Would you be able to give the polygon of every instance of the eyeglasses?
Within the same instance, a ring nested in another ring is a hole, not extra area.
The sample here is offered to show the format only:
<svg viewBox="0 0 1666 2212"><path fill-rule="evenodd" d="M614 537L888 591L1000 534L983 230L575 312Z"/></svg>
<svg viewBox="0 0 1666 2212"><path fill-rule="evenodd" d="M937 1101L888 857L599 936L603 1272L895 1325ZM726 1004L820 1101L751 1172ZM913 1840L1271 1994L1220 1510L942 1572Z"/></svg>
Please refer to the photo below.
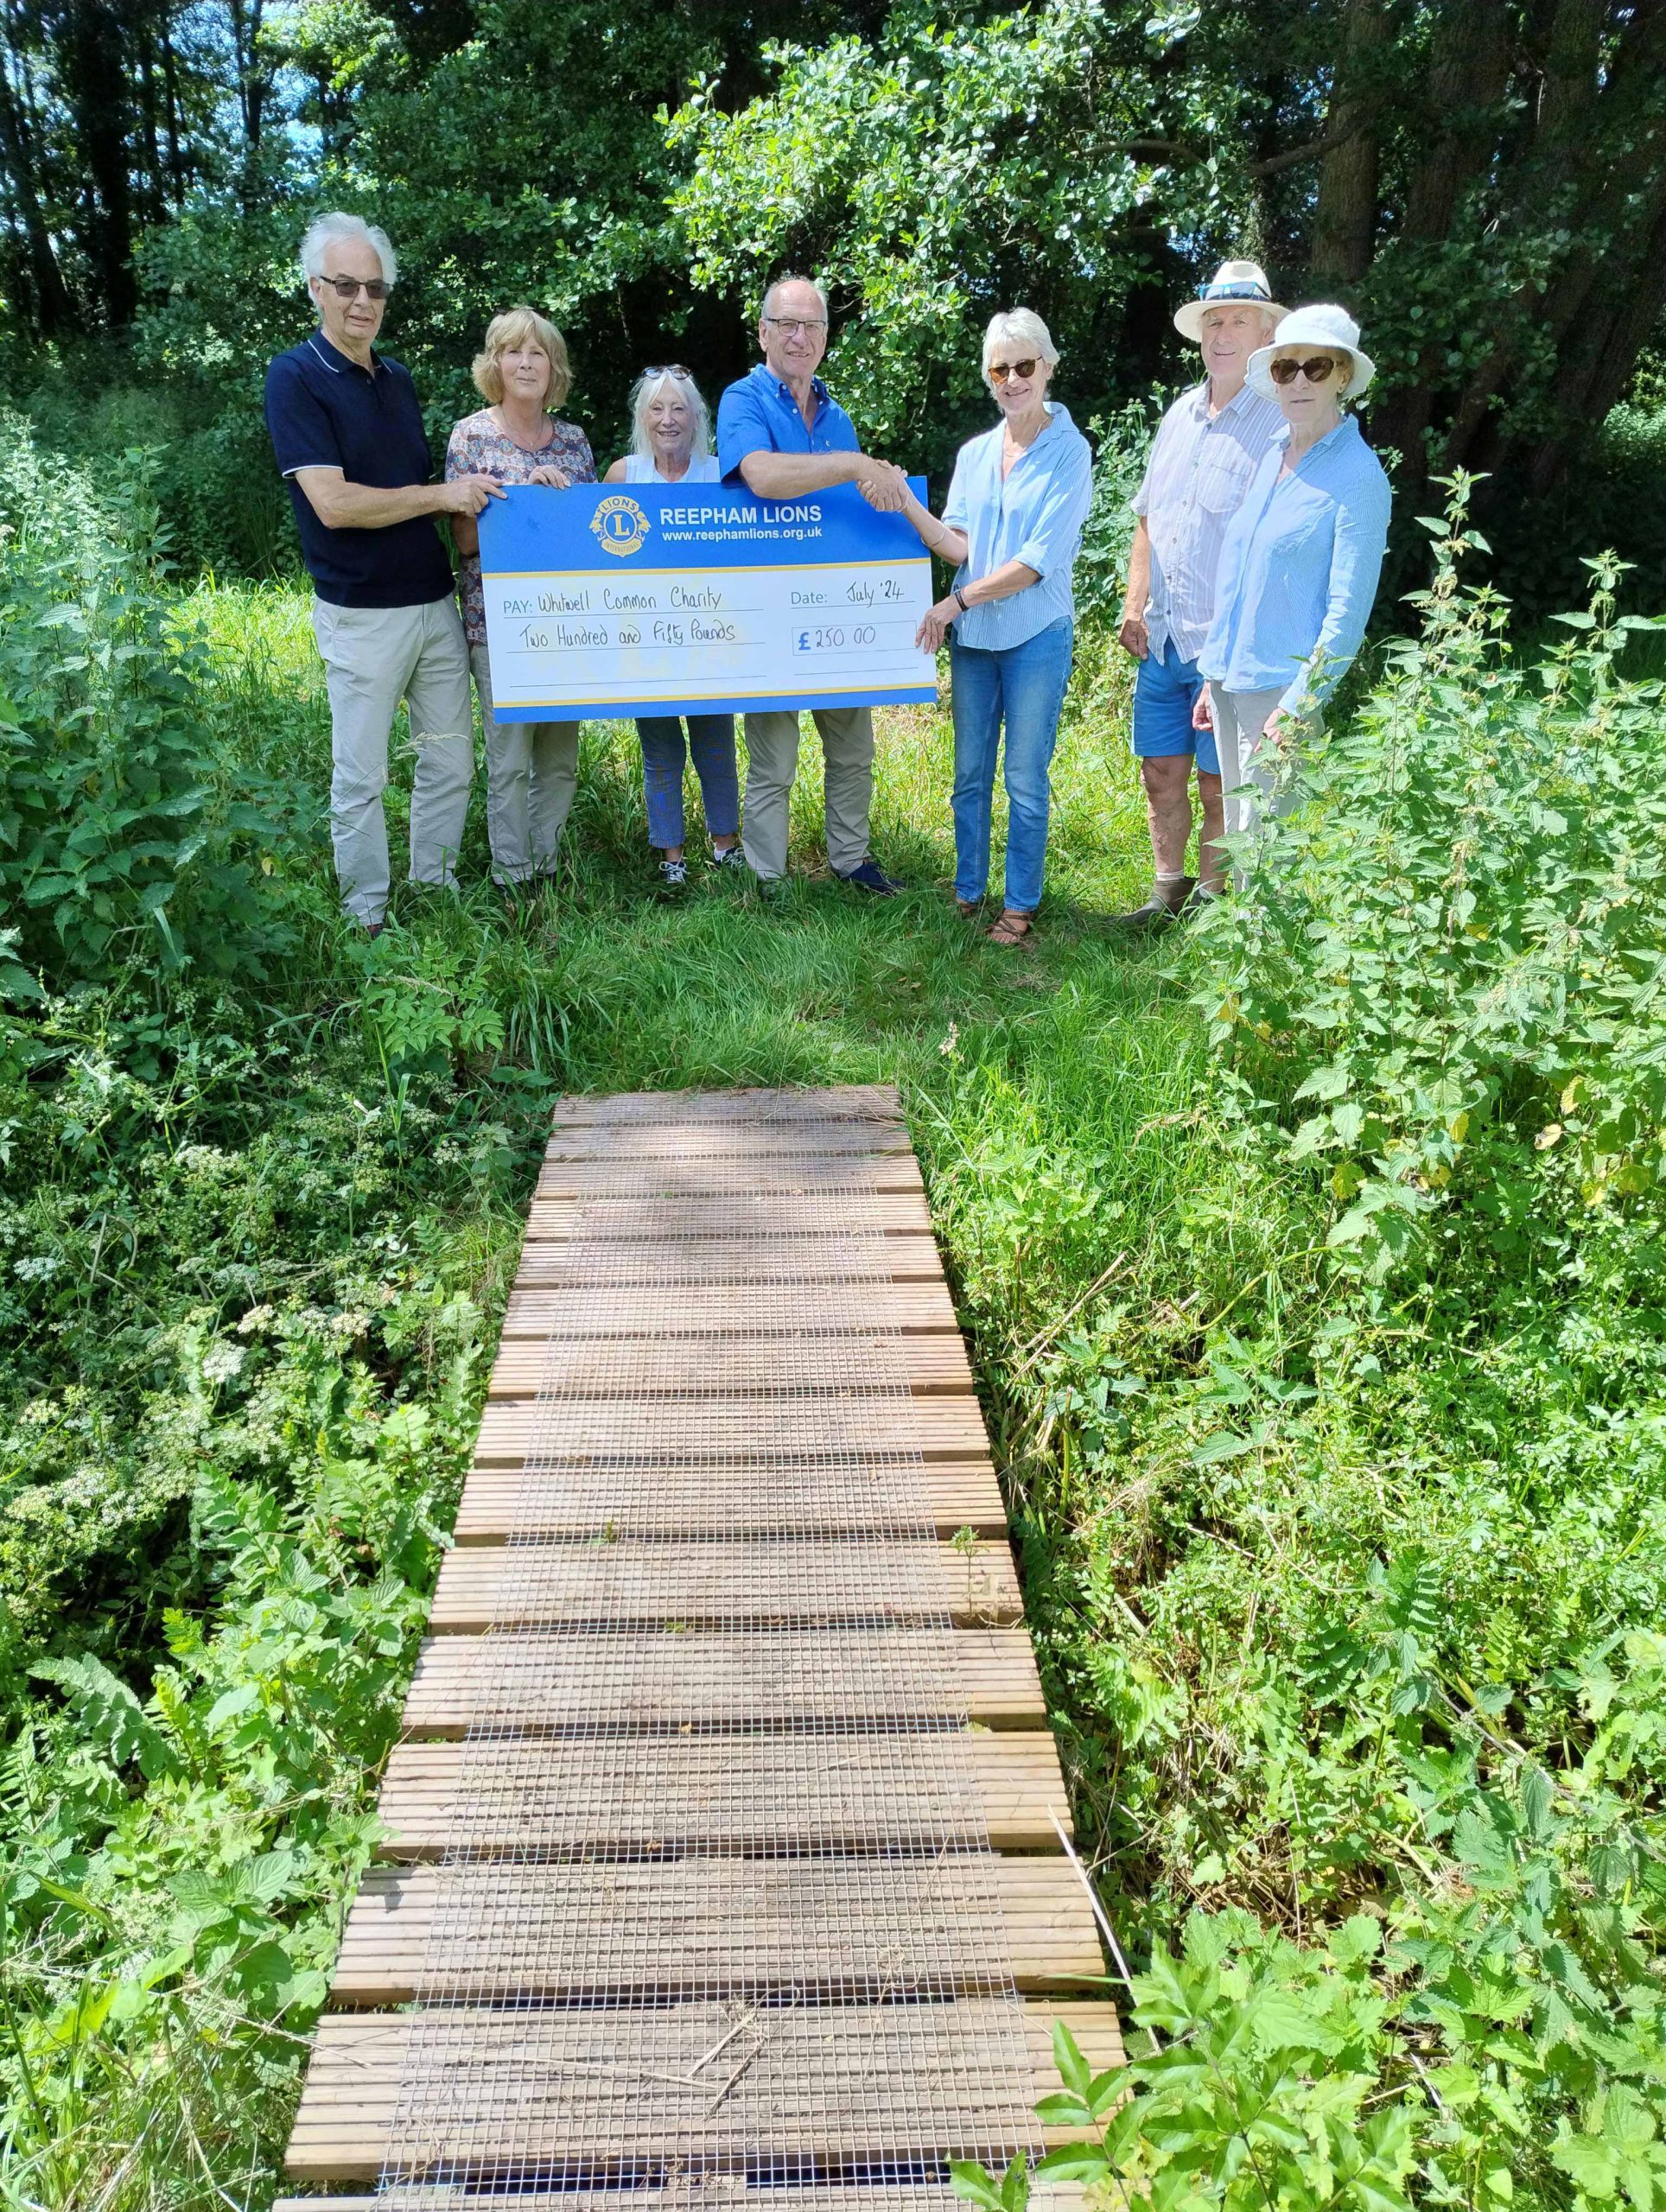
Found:
<svg viewBox="0 0 1666 2212"><path fill-rule="evenodd" d="M792 318L766 315L762 318L766 323L788 335L800 333L808 336L825 331L828 326L825 320Z"/></svg>
<svg viewBox="0 0 1666 2212"><path fill-rule="evenodd" d="M1281 386L1293 384L1299 373L1313 384L1322 383L1340 365L1333 357L1314 356L1300 361L1287 357L1276 359L1269 364L1269 373L1275 383Z"/></svg>
<svg viewBox="0 0 1666 2212"><path fill-rule="evenodd" d="M692 372L684 365L672 363L649 366L643 372L645 378L671 376L690 382L693 381Z"/></svg>
<svg viewBox="0 0 1666 2212"><path fill-rule="evenodd" d="M319 280L333 287L340 299L345 303L352 303L361 291L373 302L380 302L385 300L391 287L384 280L356 280L342 276L322 276Z"/></svg>
<svg viewBox="0 0 1666 2212"><path fill-rule="evenodd" d="M1010 364L990 364L986 373L992 383L1002 384L1014 376L1021 379L1027 379L1033 374L1038 365L1037 359L1033 357Z"/></svg>

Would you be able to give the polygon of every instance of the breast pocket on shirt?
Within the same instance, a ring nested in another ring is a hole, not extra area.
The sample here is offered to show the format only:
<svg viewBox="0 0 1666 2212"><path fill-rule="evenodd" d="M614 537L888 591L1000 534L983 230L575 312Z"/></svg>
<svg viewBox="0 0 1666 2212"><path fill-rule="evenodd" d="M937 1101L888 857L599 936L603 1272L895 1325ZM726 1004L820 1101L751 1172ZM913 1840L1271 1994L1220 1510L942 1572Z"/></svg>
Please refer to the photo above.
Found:
<svg viewBox="0 0 1666 2212"><path fill-rule="evenodd" d="M1225 457L1216 459L1211 466L1207 458L1199 464L1197 483L1198 504L1207 512L1224 521L1242 505L1256 473L1256 464L1245 461L1236 447Z"/></svg>

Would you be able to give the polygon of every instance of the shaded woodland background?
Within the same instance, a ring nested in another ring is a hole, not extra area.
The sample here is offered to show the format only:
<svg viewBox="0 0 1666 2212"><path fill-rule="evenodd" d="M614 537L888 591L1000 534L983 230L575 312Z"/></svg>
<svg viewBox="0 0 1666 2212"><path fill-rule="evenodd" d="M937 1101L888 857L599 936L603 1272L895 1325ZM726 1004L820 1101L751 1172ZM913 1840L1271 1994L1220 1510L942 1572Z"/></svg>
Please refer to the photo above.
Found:
<svg viewBox="0 0 1666 2212"><path fill-rule="evenodd" d="M1256 0L1166 8L1157 0L1046 0L1014 10L970 0L0 0L0 378L55 440L80 451L161 442L171 448L169 512L193 559L228 571L274 572L294 559L283 503L264 458L257 401L264 359L308 326L291 253L308 213L343 203L385 223L404 257L388 341L416 371L437 433L468 403L467 365L486 319L505 303L531 298L568 332L579 377L569 410L602 448L619 445L628 379L647 360L685 359L715 387L747 364L746 308L769 272L798 264L827 276L840 323L833 367L866 433L912 464L938 470L982 412L975 339L991 309L1021 299L1045 314L1066 352L1064 390L1079 419L1110 421L1186 372L1168 313L1201 270L1237 250L1264 258L1284 299L1339 296L1359 314L1382 367L1370 431L1396 460L1402 515L1431 503L1422 480L1457 467L1489 473L1479 510L1497 538L1500 582L1536 607L1580 591L1580 556L1606 542L1666 578L1666 380L1656 349L1666 291L1666 0Z"/></svg>

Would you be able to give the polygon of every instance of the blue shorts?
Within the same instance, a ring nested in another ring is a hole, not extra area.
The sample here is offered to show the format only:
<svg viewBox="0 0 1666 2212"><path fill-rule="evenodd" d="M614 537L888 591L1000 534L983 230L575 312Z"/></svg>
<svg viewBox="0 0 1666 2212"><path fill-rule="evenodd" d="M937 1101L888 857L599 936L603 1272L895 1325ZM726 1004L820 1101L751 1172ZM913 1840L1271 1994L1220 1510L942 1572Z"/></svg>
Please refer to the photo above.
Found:
<svg viewBox="0 0 1666 2212"><path fill-rule="evenodd" d="M1134 691L1131 728L1132 753L1139 759L1196 755L1197 766L1205 772L1219 775L1219 764L1212 731L1192 728L1192 712L1204 683L1195 662L1180 658L1171 641L1166 643L1160 658L1152 652L1137 666Z"/></svg>

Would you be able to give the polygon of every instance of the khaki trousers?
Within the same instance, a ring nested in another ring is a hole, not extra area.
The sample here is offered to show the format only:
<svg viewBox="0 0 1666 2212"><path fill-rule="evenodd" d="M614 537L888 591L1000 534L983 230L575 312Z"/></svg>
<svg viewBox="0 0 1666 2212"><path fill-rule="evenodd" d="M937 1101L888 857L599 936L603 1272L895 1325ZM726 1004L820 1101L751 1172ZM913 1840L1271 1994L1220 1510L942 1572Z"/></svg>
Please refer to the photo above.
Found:
<svg viewBox="0 0 1666 2212"><path fill-rule="evenodd" d="M829 864L836 874L849 874L868 859L874 740L870 709L811 709L823 750L825 836ZM747 863L760 878L783 877L786 868L790 798L800 742L800 715L796 710L746 715L744 723L748 760L744 797L742 842Z"/></svg>
<svg viewBox="0 0 1666 2212"><path fill-rule="evenodd" d="M346 911L367 925L382 922L390 891L390 866L384 801L391 725L402 699L408 706L415 762L410 815L410 877L414 882L451 883L466 819L474 758L466 642L455 601L448 596L425 604L387 608L353 608L315 600L312 626L325 667L332 721L331 828L337 874Z"/></svg>
<svg viewBox="0 0 1666 2212"><path fill-rule="evenodd" d="M580 724L576 721L548 722L499 721L495 718L488 647L483 643L469 645L469 660L480 701L487 769L487 823L493 880L500 885L525 882L551 873L577 785Z"/></svg>

